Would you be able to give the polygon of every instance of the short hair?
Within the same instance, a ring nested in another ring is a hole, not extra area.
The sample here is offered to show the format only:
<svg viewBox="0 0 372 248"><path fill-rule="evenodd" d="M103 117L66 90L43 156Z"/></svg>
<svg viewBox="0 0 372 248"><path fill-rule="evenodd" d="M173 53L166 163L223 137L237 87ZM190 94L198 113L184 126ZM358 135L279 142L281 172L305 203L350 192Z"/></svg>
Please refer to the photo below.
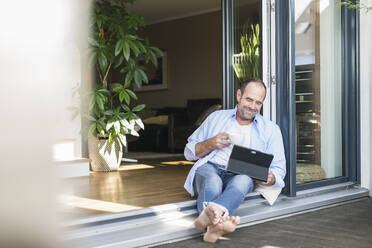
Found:
<svg viewBox="0 0 372 248"><path fill-rule="evenodd" d="M248 84L253 83L258 83L262 85L265 90L265 98L266 96L266 86L264 82L260 79L256 78L250 78L241 83L239 89L240 89L242 94L244 94L245 89Z"/></svg>

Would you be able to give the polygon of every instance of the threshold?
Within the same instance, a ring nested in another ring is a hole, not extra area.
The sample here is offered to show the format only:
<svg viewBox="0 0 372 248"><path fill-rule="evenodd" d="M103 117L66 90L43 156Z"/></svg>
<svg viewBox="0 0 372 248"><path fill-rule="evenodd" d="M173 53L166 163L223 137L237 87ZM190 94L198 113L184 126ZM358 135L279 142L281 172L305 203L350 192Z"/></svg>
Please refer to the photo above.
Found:
<svg viewBox="0 0 372 248"><path fill-rule="evenodd" d="M188 201L179 203L162 205L138 210L129 211L122 213L108 214L71 221L62 224L64 244L68 247L149 247L191 238L204 234L193 227L193 222L198 215L195 201ZM241 222L238 227L243 227L293 215L341 204L368 196L369 191L360 187L352 182L347 182L339 184L311 189L298 192L296 197L279 196L275 204L271 206L257 193L252 193L247 196L245 201L239 208L236 214L241 217Z"/></svg>

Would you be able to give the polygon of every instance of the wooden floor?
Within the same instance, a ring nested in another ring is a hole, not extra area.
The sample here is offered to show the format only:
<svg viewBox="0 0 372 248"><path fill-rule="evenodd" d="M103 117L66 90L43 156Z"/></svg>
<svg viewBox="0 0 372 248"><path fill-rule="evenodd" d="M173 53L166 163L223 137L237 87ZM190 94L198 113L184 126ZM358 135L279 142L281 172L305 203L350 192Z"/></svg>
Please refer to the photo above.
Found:
<svg viewBox="0 0 372 248"><path fill-rule="evenodd" d="M91 172L90 177L82 177L63 180L63 192L60 198L63 216L68 218L85 217L98 214L119 212L170 203L185 201L192 199L183 187L186 177L193 164L192 162L185 161L184 157L170 157L172 158L141 159L135 164L127 164L120 166L119 171L113 172Z"/></svg>
<svg viewBox="0 0 372 248"><path fill-rule="evenodd" d="M265 248L296 248L300 247L307 248L326 248L330 247L335 248L368 248L372 247L372 198L347 204L298 215L243 228L238 229L233 233L226 235L224 240L219 240L214 244L204 243L201 237L174 243L157 247L161 248L182 248L197 247L246 248L250 247Z"/></svg>

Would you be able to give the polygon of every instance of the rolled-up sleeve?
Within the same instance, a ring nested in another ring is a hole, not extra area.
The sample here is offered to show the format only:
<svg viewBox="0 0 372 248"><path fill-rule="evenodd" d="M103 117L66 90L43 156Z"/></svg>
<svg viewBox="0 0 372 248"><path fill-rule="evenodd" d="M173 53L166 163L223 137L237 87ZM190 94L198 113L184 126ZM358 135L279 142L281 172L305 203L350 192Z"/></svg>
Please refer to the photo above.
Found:
<svg viewBox="0 0 372 248"><path fill-rule="evenodd" d="M208 116L206 120L199 126L187 140L188 142L185 147L184 151L184 155L186 159L190 161L194 161L200 159L200 158L196 156L196 154L195 147L197 143L202 142L208 139L208 131L211 120L211 117L215 115L214 114L213 112L212 114Z"/></svg>
<svg viewBox="0 0 372 248"><path fill-rule="evenodd" d="M190 141L188 138L188 142L185 147L184 154L185 158L190 161L194 161L199 159L200 158L196 156L195 147L198 142L196 141Z"/></svg>
<svg viewBox="0 0 372 248"><path fill-rule="evenodd" d="M283 142L282 135L280 129L276 124L275 127L269 140L267 150L268 153L273 154L274 157L272 162L270 166L270 169L274 175L276 180L274 185L272 186L281 188L285 187L284 178L286 174L286 161Z"/></svg>

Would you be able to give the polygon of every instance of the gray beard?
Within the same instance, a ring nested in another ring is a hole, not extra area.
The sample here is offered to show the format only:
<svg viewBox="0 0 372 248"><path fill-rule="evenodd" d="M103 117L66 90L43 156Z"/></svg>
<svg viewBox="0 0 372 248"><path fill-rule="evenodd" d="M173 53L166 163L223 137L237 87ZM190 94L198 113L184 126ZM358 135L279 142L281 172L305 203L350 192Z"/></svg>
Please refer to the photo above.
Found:
<svg viewBox="0 0 372 248"><path fill-rule="evenodd" d="M238 109L239 117L244 120L249 120L253 121L257 113L256 113L250 118L245 117L244 114L244 109Z"/></svg>

